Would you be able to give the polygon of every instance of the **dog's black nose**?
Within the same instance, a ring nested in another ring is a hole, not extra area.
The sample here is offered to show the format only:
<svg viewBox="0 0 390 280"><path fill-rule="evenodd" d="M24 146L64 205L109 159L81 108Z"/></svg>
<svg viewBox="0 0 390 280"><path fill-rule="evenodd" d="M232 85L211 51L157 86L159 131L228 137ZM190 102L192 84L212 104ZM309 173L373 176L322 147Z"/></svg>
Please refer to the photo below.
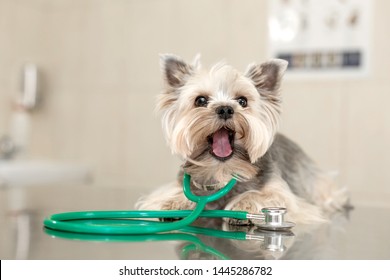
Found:
<svg viewBox="0 0 390 280"><path fill-rule="evenodd" d="M234 109L230 106L220 106L216 108L216 112L219 117L220 118L226 120L232 117L234 113Z"/></svg>

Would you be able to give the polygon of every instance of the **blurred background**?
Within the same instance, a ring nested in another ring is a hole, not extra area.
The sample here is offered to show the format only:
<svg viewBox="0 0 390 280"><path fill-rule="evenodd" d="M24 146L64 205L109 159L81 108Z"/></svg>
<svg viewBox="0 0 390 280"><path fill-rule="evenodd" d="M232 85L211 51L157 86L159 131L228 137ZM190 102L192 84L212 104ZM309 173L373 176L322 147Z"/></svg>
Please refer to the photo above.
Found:
<svg viewBox="0 0 390 280"><path fill-rule="evenodd" d="M289 22L276 22L276 28L287 24L287 36L272 37L272 19L280 20L281 8L293 10L298 7L301 14L310 14L311 9L322 10L319 1L279 1L231 0L198 1L160 0L137 1L133 0L0 0L0 133L2 152L0 163L0 185L6 188L25 186L60 185L90 185L97 189L125 189L137 196L175 179L181 161L171 154L163 139L159 117L154 113L155 99L162 86L158 54L174 52L190 62L197 53L202 54L202 64L206 67L223 59L243 71L250 62L261 62L276 55L290 59L290 65L300 66L303 58L293 54L325 50L311 48L326 43L337 52L343 53L343 42L348 45L352 39L341 34L342 40L330 40L323 31L310 30L312 36L306 41L296 36L300 28L310 28L310 17L297 24L296 16ZM388 14L390 1L357 1L337 0L324 20L332 28L342 23L342 17L349 11L355 12L348 20L356 25L355 35L360 34L353 50L358 50L361 63L324 69L304 67L297 71L290 67L283 84L284 108L280 130L300 144L322 168L338 174L337 181L350 189L353 203L389 206L390 196L390 153L388 148L390 141L390 114L387 106L390 102L390 39L386 30L390 25ZM53 194L44 191L34 197L41 203L52 199ZM83 195L81 186L72 195ZM5 192L1 192L0 202L5 203ZM295 45L289 45L288 40L295 40ZM366 21L359 26L361 17Z"/></svg>
<svg viewBox="0 0 390 280"><path fill-rule="evenodd" d="M0 0L0 229L0 258L37 259L62 258L177 258L172 245L133 244L131 248L121 245L76 243L54 240L42 233L42 219L50 214L64 211L116 209L133 209L135 200L157 187L175 179L181 163L166 146L160 126L160 118L154 113L155 99L162 87L159 59L160 53L175 53L190 62L198 52L202 55L202 64L207 67L223 59L243 72L251 62L261 62L273 57L282 57L290 62L283 85L284 104L280 130L301 145L320 167L334 174L338 183L349 188L352 202L356 207L346 230L326 229L318 234L309 234L321 244L330 243L338 248L327 251L313 246L319 253L312 257L302 245L304 258L388 258L388 225L377 221L387 220L390 203L390 152L388 148L390 141L390 39L388 35L390 2L385 0L269 0L200 0L194 1L172 0Z"/></svg>

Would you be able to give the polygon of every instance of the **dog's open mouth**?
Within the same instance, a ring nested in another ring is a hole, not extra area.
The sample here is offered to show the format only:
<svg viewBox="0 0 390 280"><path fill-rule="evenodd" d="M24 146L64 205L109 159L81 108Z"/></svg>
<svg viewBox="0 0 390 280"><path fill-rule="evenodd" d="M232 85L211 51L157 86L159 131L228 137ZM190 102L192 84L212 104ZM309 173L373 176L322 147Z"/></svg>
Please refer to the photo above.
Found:
<svg viewBox="0 0 390 280"><path fill-rule="evenodd" d="M208 140L210 147L210 153L217 159L221 161L224 161L228 159L233 155L234 149L234 137L235 133L234 131L227 128L221 128L209 136L208 135Z"/></svg>

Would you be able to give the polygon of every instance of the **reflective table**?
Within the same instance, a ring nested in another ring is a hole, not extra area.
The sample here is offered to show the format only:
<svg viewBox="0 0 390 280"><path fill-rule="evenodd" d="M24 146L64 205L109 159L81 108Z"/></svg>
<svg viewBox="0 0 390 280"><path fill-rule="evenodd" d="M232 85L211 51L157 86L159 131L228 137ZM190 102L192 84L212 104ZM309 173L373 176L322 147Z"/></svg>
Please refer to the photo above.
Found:
<svg viewBox="0 0 390 280"><path fill-rule="evenodd" d="M136 199L143 194L142 190L136 190L122 187L118 188L83 186L71 186L63 187L44 186L25 190L26 204L22 209L11 209L7 189L0 189L0 259L7 259L298 259L302 260L315 259L353 259L390 259L390 243L388 239L390 232L390 207L378 207L366 205L353 205L353 209L338 213L327 223L312 225L298 225L291 230L277 232L260 230L254 226L230 226L217 219L199 219L194 226L210 228L210 234L182 233L177 232L155 235L133 236L115 236L72 234L48 230L43 228L42 222L45 217L58 212L95 210L121 210L132 209ZM249 232L254 238L250 240L238 240L224 237L224 232Z"/></svg>

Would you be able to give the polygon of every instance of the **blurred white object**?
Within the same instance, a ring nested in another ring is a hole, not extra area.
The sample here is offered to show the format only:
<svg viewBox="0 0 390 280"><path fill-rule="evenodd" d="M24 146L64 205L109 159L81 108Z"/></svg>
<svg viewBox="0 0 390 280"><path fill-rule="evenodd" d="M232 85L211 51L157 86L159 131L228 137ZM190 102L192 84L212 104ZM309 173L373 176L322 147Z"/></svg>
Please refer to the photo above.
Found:
<svg viewBox="0 0 390 280"><path fill-rule="evenodd" d="M27 156L30 139L31 127L31 116L27 111L23 110L15 110L12 114L11 118L10 137L13 142L15 146L18 158L25 157Z"/></svg>
<svg viewBox="0 0 390 280"><path fill-rule="evenodd" d="M90 179L90 170L86 166L68 163L61 163L52 161L24 160L18 160L14 161L0 161L0 186L11 187L27 187L41 185L53 185L74 183L86 181L86 180Z"/></svg>
<svg viewBox="0 0 390 280"><path fill-rule="evenodd" d="M91 173L88 167L81 165L67 163L63 163L51 161L25 160L10 160L6 161L0 161L0 187L7 188L8 206L7 204L8 211L17 213L25 210L27 205L25 188L46 185L58 186L67 184L86 183L91 180Z"/></svg>
<svg viewBox="0 0 390 280"><path fill-rule="evenodd" d="M301 20L297 12L292 9L286 9L277 14L273 15L269 20L269 35L272 41L279 42L289 42L293 40L297 35L300 31L302 25Z"/></svg>
<svg viewBox="0 0 390 280"><path fill-rule="evenodd" d="M21 94L17 97L15 106L11 116L10 133L9 138L10 138L15 149L11 155L13 159L17 153L18 158L25 157L28 151L28 145L30 141L31 123L31 116L29 111L35 108L38 100L38 70L36 65L28 62L23 68L21 81L22 85ZM9 154L7 158L11 158Z"/></svg>
<svg viewBox="0 0 390 280"><path fill-rule="evenodd" d="M21 97L19 103L20 106L26 109L31 109L35 107L36 105L37 100L38 96L38 70L36 65L29 63L24 66L22 76L22 92Z"/></svg>

